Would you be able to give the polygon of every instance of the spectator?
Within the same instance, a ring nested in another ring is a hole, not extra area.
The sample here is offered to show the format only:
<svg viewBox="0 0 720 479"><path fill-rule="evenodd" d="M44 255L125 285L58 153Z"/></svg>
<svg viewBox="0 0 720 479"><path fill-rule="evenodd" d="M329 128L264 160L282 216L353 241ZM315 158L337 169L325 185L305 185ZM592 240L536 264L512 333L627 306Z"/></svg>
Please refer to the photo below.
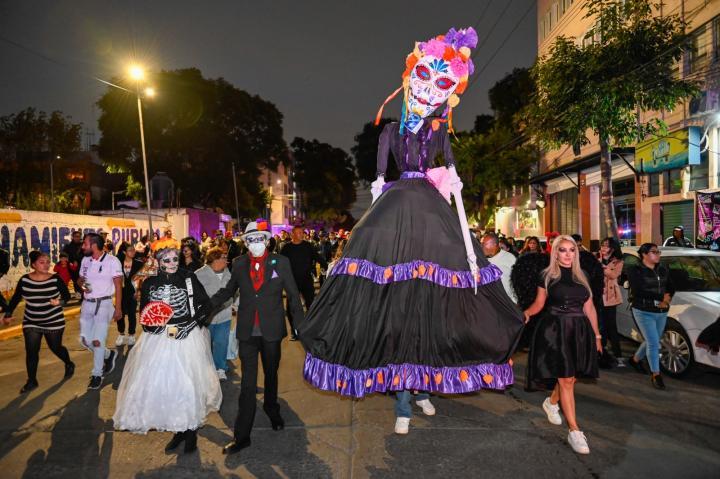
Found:
<svg viewBox="0 0 720 479"><path fill-rule="evenodd" d="M200 253L196 243L192 242L185 242L182 247L181 252L181 258L179 268L190 272L194 272L203 266L200 260Z"/></svg>
<svg viewBox="0 0 720 479"><path fill-rule="evenodd" d="M513 266L515 265L516 260L515 256L500 247L500 241L495 233L486 233L482 239L482 247L483 253L490 263L498 267L502 272L501 280L505 291L512 301L517 303L517 298L512 288L510 279Z"/></svg>
<svg viewBox="0 0 720 479"><path fill-rule="evenodd" d="M233 298L229 298L222 306L219 311L215 314L209 327L213 360L219 381L227 380L227 357L229 338L231 331ZM227 268L227 257L221 248L215 247L208 250L206 256L206 264L195 272L195 276L205 289L206 293L211 297L221 289L227 285L232 275Z"/></svg>
<svg viewBox="0 0 720 479"><path fill-rule="evenodd" d="M106 240L104 244L104 246L103 251L111 255L114 255L114 245L110 240Z"/></svg>
<svg viewBox="0 0 720 479"><path fill-rule="evenodd" d="M9 271L10 265L10 256L8 251L0 246L0 279ZM6 311L7 305L4 296L0 292L0 312Z"/></svg>
<svg viewBox="0 0 720 479"><path fill-rule="evenodd" d="M628 278L632 295L632 312L644 340L628 363L639 372L644 372L640 361L647 356L651 372L651 382L654 387L661 390L665 389L664 382L660 374L659 361L660 340L665 329L670 302L675 291L668 269L663 265L659 264L661 254L656 244L650 243L644 243L638 251L641 261L637 266L629 269Z"/></svg>
<svg viewBox="0 0 720 479"><path fill-rule="evenodd" d="M541 253L542 251L539 239L535 236L528 236L525 241L523 247L519 253L521 257L523 254L533 253Z"/></svg>
<svg viewBox="0 0 720 479"><path fill-rule="evenodd" d="M142 236L138 242L134 245L136 253L136 258L142 260L150 255L150 245L148 241L148 234Z"/></svg>
<svg viewBox="0 0 720 479"><path fill-rule="evenodd" d="M81 295L81 289L78 283L80 263L81 263L84 256L82 249L82 231L78 229L72 232L71 237L71 242L66 245L65 246L62 251L68 255L68 260L74 269L74 272L71 272L71 277L73 282L75 294Z"/></svg>
<svg viewBox="0 0 720 479"><path fill-rule="evenodd" d="M69 300L70 296L65 284L58 275L54 275L49 272L50 260L47 254L32 250L29 255L32 272L21 277L16 286L14 294L4 314L2 324L9 324L12 319L12 314L22 298L26 301L23 322L23 334L25 342L27 375L27 381L20 391L21 395L38 387L37 374L40 347L43 337L51 350L65 365L65 380L74 374L75 365L70 359L68 351L62 344L65 322L62 306Z"/></svg>
<svg viewBox="0 0 720 479"><path fill-rule="evenodd" d="M287 257L289 260L295 282L304 300L306 309L309 309L315 296L314 283L312 273L316 262L320 263L322 268L327 268L327 262L320 256L312 245L308 242L303 240L304 234L302 227L296 225L292 231L292 241L284 245L280 254ZM297 340L297 335L292 316L290 318L291 325L293 332L291 336L291 340Z"/></svg>
<svg viewBox="0 0 720 479"><path fill-rule="evenodd" d="M241 253L239 244L234 240L233 235L231 231L227 231L225 234L225 240L228 244L228 248L227 257L228 267L231 268L233 262Z"/></svg>
<svg viewBox="0 0 720 479"><path fill-rule="evenodd" d="M133 245L127 242L123 242L119 247L117 257L121 264L123 276L122 295L122 316L117 322L118 336L114 344L118 347L124 344L132 347L135 343L137 302L136 298L139 285L136 275L143 269L144 263L136 257L137 253ZM126 316L128 324L128 333L126 337L125 333L125 320Z"/></svg>
<svg viewBox="0 0 720 479"><path fill-rule="evenodd" d="M685 237L684 232L684 227L680 225L674 228L671 237L669 237L664 241L663 246L691 248L695 248L694 247L691 241Z"/></svg>
<svg viewBox="0 0 720 479"><path fill-rule="evenodd" d="M620 339L617 328L616 317L616 308L623 301L618 280L623 270L624 263L620 246L616 240L611 237L607 237L601 242L600 251L600 261L604 271L603 307L600 316L602 319L601 333L603 337L603 349L605 354L611 363L616 362L617 359L621 357L621 350ZM614 358L605 349L609 340Z"/></svg>
<svg viewBox="0 0 720 479"><path fill-rule="evenodd" d="M53 269L54 273L58 275L62 280L67 287L71 281L73 275L80 269L75 265L69 262L69 257L67 253L60 253L59 258L59 262L55 265Z"/></svg>

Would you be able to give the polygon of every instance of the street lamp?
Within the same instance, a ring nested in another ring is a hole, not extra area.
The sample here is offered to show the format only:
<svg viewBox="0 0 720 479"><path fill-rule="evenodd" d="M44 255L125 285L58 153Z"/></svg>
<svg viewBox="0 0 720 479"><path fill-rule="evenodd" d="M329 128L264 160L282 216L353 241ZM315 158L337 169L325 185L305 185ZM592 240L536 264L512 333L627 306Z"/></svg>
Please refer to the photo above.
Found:
<svg viewBox="0 0 720 479"><path fill-rule="evenodd" d="M150 231L150 238L154 238L154 230L152 224L152 218L150 196L150 187L148 175L146 149L145 145L144 130L140 89L140 81L144 79L145 75L144 69L139 65L135 64L130 66L128 73L131 79L135 80L135 90L137 101L142 153L144 174L146 195L146 202L148 218L148 223ZM155 93L152 88L146 88L145 92L148 97L152 97Z"/></svg>

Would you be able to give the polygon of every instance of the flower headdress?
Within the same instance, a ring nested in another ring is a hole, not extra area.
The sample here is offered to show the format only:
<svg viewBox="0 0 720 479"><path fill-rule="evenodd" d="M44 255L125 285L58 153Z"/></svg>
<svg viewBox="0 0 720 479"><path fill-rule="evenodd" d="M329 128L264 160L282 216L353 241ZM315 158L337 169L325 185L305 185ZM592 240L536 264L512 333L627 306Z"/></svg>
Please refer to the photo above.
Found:
<svg viewBox="0 0 720 479"><path fill-rule="evenodd" d="M384 107L390 101L402 90L405 94L402 109L400 134L402 134L408 113L408 93L410 86L410 79L411 73L420 59L428 55L440 59L449 64L449 71L460 80L454 91L447 99L447 105L440 119L433 120L432 128L437 131L441 122L447 122L449 131L453 132L452 123L452 109L459 104L459 96L464 92L468 85L468 78L474 71L474 66L471 56L471 48L476 48L478 37L474 28L470 28L457 30L453 27L444 35L440 35L425 42L416 42L414 50L405 59L406 68L402 75L403 81L402 85L391 94L382 104L376 116L375 125L379 124Z"/></svg>

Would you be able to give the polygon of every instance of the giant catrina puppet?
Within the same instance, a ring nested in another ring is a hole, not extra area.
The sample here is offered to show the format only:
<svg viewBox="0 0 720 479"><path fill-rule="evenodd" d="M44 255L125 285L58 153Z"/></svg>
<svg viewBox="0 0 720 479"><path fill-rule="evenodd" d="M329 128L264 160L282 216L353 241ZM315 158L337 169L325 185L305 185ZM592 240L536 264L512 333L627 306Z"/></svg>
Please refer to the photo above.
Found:
<svg viewBox="0 0 720 479"><path fill-rule="evenodd" d="M370 393L412 389L451 394L473 391L483 388L503 389L514 381L509 359L521 333L523 315L506 294L499 279L502 273L483 257L479 244L469 233L460 195L462 184L455 171L452 149L448 132L452 127L452 108L456 106L472 72L471 50L477 43L477 33L471 28L460 30L451 29L448 33L417 44L407 59L401 87L384 103L403 90L401 122L387 124L380 135L377 164L379 177L373 184L373 204L352 231L352 236L299 329L301 340L307 351L303 377L317 388L359 398ZM390 153L402 174L400 180L391 184L383 180ZM451 208L451 195L456 199L456 211ZM445 166L434 164L441 155ZM430 116L439 109L443 113L437 117Z"/></svg>

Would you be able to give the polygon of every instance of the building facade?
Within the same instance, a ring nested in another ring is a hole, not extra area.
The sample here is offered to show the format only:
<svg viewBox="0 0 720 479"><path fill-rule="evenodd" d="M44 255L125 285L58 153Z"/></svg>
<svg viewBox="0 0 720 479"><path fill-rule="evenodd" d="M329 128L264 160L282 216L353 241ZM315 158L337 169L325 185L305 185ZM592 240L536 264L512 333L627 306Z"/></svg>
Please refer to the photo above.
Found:
<svg viewBox="0 0 720 479"><path fill-rule="evenodd" d="M691 240L708 227L708 218L698 221L697 193L719 189L720 139L720 2L704 0L672 0L664 2L656 11L656 15L679 14L688 22L692 40L677 68L676 74L700 82L701 96L681 105L673 111L643 113L643 120L659 116L668 126L668 136L646 139L642 142L613 150L612 175L615 211L621 242L626 245L638 245L644 242L660 243L671 234L672 228L681 224ZM531 183L545 207L539 220L542 224L541 229L565 234L580 233L587 246L596 246L594 242L607 236L600 203L600 148L596 137L589 144L579 149L566 145L557 150L545 152ZM592 33L595 22L592 18L586 18L582 0L538 0L538 56L546 55L558 35L573 38L580 43L598 41L597 36ZM715 234L720 236L720 224ZM717 214L720 223L720 205Z"/></svg>

